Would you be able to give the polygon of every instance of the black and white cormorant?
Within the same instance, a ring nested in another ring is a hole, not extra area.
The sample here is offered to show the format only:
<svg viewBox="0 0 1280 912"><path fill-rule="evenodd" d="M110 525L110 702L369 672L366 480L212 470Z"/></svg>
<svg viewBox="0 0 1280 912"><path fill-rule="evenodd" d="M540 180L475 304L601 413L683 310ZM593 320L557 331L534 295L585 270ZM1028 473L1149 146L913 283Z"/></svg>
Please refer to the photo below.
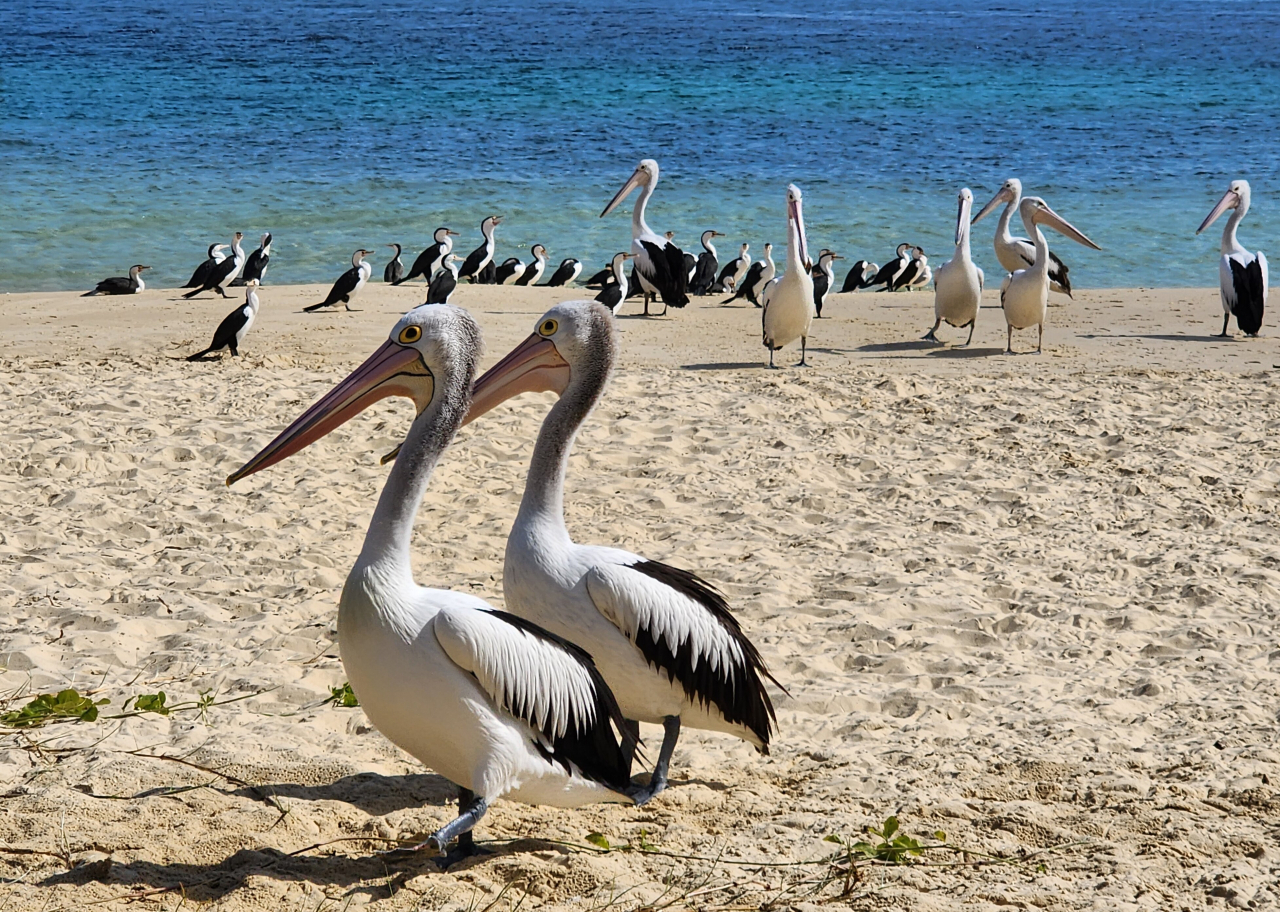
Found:
<svg viewBox="0 0 1280 912"><path fill-rule="evenodd" d="M734 295L722 302L722 306L744 297L757 307L762 307L761 299L765 286L776 277L776 266L772 258L772 243L766 243L764 247L764 258L751 265L742 281L736 286Z"/></svg>
<svg viewBox="0 0 1280 912"><path fill-rule="evenodd" d="M496 228L502 221L502 216L491 216L484 219L480 227L484 239L481 245L474 250L468 255L459 271L459 279L470 279L473 283L490 284L493 280L487 280L484 274L493 263L495 244L494 233ZM496 273L496 269L491 271Z"/></svg>
<svg viewBox="0 0 1280 912"><path fill-rule="evenodd" d="M921 248L915 246L912 250L912 256L905 268L899 273L887 289L891 291L908 290L917 287L923 287L931 277L931 270L927 264L927 258Z"/></svg>
<svg viewBox="0 0 1280 912"><path fill-rule="evenodd" d="M717 252L711 241L717 237L725 237L722 233L712 230L703 231L700 240L704 250L697 259L693 274L689 283L689 293L696 295L705 295L709 293L716 281L719 267Z"/></svg>
<svg viewBox="0 0 1280 912"><path fill-rule="evenodd" d="M349 302L363 287L371 275L373 266L362 259L375 251L359 248L352 254L352 267L341 275L332 287L324 301L304 308L304 312L311 312L323 307L343 303L348 311L352 310Z"/></svg>
<svg viewBox="0 0 1280 912"><path fill-rule="evenodd" d="M814 293L813 298L816 316L820 318L826 298L834 282L834 260L844 258L825 248L820 253L819 261L813 267L811 271Z"/></svg>
<svg viewBox="0 0 1280 912"><path fill-rule="evenodd" d="M910 252L913 246L908 243L900 243L896 250L896 257L884 265L869 282L867 287L884 286L878 290L885 291L892 290L896 281L911 262Z"/></svg>
<svg viewBox="0 0 1280 912"><path fill-rule="evenodd" d="M263 234L260 241L260 246L248 255L243 269L240 275L229 284L233 286L242 286L247 284L248 280L256 278L261 286L270 260L270 250L272 242L272 236L269 232Z"/></svg>
<svg viewBox="0 0 1280 912"><path fill-rule="evenodd" d="M397 243L392 243L386 246L388 246L394 249L395 253L393 257L384 268L384 282L390 284L398 284L403 280L404 272L404 266L400 259L402 251L402 246Z"/></svg>
<svg viewBox="0 0 1280 912"><path fill-rule="evenodd" d="M606 216L637 187L642 188L634 207L632 218L632 251L636 259L635 273L644 296L645 315L649 315L649 302L660 295L664 304L663 315L668 307L682 308L688 304L688 276L683 253L670 239L659 236L650 229L645 220L645 209L659 178L658 163L651 158L641 161L631 176L602 211L601 217Z"/></svg>
<svg viewBox="0 0 1280 912"><path fill-rule="evenodd" d="M225 259L225 255L220 252L227 249L228 245L215 243L209 246L206 260L196 268L188 282L181 287L186 288L194 288L202 285L212 269Z"/></svg>
<svg viewBox="0 0 1280 912"><path fill-rule="evenodd" d="M100 294L113 295L136 294L145 290L145 284L141 277L140 273L152 267L140 264L131 266L128 277L110 277L99 282L93 290L85 293L81 296L92 296Z"/></svg>
<svg viewBox="0 0 1280 912"><path fill-rule="evenodd" d="M582 270L582 265L580 261L574 258L565 258L546 284L548 288L564 286L576 280Z"/></svg>
<svg viewBox="0 0 1280 912"><path fill-rule="evenodd" d="M433 243L424 250L415 260L407 275L394 283L399 284L421 276L429 282L443 257L452 251L453 244L452 237L458 234L443 226L435 230Z"/></svg>
<svg viewBox="0 0 1280 912"><path fill-rule="evenodd" d="M224 289L233 280L240 274L246 262L246 258L240 243L244 236L242 232L236 231L233 236L232 254L212 268L200 286L185 294L183 298L191 298L207 290L214 290L224 297L229 297Z"/></svg>
<svg viewBox="0 0 1280 912"><path fill-rule="evenodd" d="M519 286L528 286L535 285L545 271L547 252L543 244L535 244L531 250L534 259L527 265L521 275L512 283Z"/></svg>
<svg viewBox="0 0 1280 912"><path fill-rule="evenodd" d="M444 258L437 271L429 284L427 299L424 303L429 304L448 304L450 296L457 286L457 263L460 258L450 252Z"/></svg>
<svg viewBox="0 0 1280 912"><path fill-rule="evenodd" d="M1196 231L1199 235L1228 209L1233 210L1223 230L1220 248L1220 293L1224 314L1222 337L1226 337L1230 316L1236 315L1238 328L1249 336L1257 336L1262 324L1269 283L1267 259L1262 252L1250 253L1237 239L1237 227L1249 210L1252 192L1247 181L1236 179Z"/></svg>
<svg viewBox="0 0 1280 912"><path fill-rule="evenodd" d="M736 291L745 277L752 264L749 255L750 243L742 243L739 256L725 265L711 291L717 293L722 293L726 291Z"/></svg>
<svg viewBox="0 0 1280 912"><path fill-rule="evenodd" d="M610 262L602 269L592 275L583 283L585 287L598 289L609 283L612 279L612 267Z"/></svg>
<svg viewBox="0 0 1280 912"><path fill-rule="evenodd" d="M839 293L847 293L869 287L880 270L879 264L864 260L857 260L847 274Z"/></svg>
<svg viewBox="0 0 1280 912"><path fill-rule="evenodd" d="M523 273L525 265L518 257L509 257L496 267L494 279L494 284L504 285L513 284Z"/></svg>
<svg viewBox="0 0 1280 912"><path fill-rule="evenodd" d="M603 304L615 315L627 296L628 290L628 282L625 271L625 261L634 257L634 253L620 252L613 257L610 267L612 281L606 284L594 300Z"/></svg>
<svg viewBox="0 0 1280 912"><path fill-rule="evenodd" d="M202 360L206 356L227 347L232 356L238 356L238 349L248 331L255 321L259 308L259 298L257 292L259 281L255 279L250 279L245 283L246 291L245 303L228 314L221 322L215 331L211 345L207 348L188 357L188 361Z"/></svg>

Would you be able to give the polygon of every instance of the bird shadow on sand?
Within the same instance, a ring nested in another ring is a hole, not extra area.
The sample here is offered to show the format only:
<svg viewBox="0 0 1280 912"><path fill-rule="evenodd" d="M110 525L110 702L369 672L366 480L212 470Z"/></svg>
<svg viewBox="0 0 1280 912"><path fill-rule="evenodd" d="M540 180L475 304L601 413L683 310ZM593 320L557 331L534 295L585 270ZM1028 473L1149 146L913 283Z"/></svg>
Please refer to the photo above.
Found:
<svg viewBox="0 0 1280 912"><path fill-rule="evenodd" d="M691 364L681 365L681 369L693 371L758 369L767 368L767 361L754 361L752 362L731 362Z"/></svg>
<svg viewBox="0 0 1280 912"><path fill-rule="evenodd" d="M918 339L898 342L882 343L871 343L859 346L854 350L865 353L887 353L920 350L933 350L938 348L936 343Z"/></svg>
<svg viewBox="0 0 1280 912"><path fill-rule="evenodd" d="M1120 333L1098 334L1078 334L1079 338L1094 340L1099 339L1145 339L1157 341L1216 343L1239 341L1233 336L1225 337L1214 335L1168 334Z"/></svg>
<svg viewBox="0 0 1280 912"><path fill-rule="evenodd" d="M934 351L928 352L928 357L946 359L958 359L999 356L1005 353L1004 349L996 347L982 348L966 348L957 346L953 347L936 348Z"/></svg>
<svg viewBox="0 0 1280 912"><path fill-rule="evenodd" d="M358 773L327 784L309 785L294 783L276 783L237 789L232 794L257 800L264 794L274 798L310 801L339 801L355 806L371 815L380 816L400 810L428 806L443 806L452 802L457 798L458 791L456 786L441 776L426 773L397 776L386 776L370 773Z"/></svg>

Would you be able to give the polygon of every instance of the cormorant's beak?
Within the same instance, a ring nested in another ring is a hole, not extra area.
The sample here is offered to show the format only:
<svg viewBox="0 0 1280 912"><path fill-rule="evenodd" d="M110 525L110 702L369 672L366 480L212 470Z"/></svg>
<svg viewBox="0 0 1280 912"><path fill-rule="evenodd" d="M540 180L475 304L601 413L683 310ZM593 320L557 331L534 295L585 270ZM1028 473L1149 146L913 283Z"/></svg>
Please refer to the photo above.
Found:
<svg viewBox="0 0 1280 912"><path fill-rule="evenodd" d="M1240 202L1240 196L1236 191L1229 189L1218 202L1196 231L1197 234L1201 233L1215 221L1226 209L1237 207Z"/></svg>
<svg viewBox="0 0 1280 912"><path fill-rule="evenodd" d="M458 236L460 236L458 232L455 232L451 230L446 229L446 231L447 235Z"/></svg>
<svg viewBox="0 0 1280 912"><path fill-rule="evenodd" d="M637 254L631 253L624 253L623 256L624 259L628 259L635 258Z"/></svg>
<svg viewBox="0 0 1280 912"><path fill-rule="evenodd" d="M1103 249L1093 242L1077 229L1047 206L1045 204L1036 221L1053 228L1064 235L1081 244L1096 250Z"/></svg>
<svg viewBox="0 0 1280 912"><path fill-rule="evenodd" d="M846 258L845 256L836 254L832 254L832 259L842 259Z"/></svg>
<svg viewBox="0 0 1280 912"><path fill-rule="evenodd" d="M1000 203L1010 201L1011 197L1006 189L1002 187L993 197L989 203L984 206L972 220L971 224L975 224L996 209Z"/></svg>
<svg viewBox="0 0 1280 912"><path fill-rule="evenodd" d="M434 394L434 379L417 350L388 340L368 359L341 383L312 406L266 447L225 481L228 486L239 480L285 459L326 435L381 399L395 395L404 396L413 400L419 413L429 405Z"/></svg>
<svg viewBox="0 0 1280 912"><path fill-rule="evenodd" d="M632 175L610 201L602 212L600 217L606 216L617 207L620 202L627 197L627 195L639 185L641 181L642 169L637 168Z"/></svg>

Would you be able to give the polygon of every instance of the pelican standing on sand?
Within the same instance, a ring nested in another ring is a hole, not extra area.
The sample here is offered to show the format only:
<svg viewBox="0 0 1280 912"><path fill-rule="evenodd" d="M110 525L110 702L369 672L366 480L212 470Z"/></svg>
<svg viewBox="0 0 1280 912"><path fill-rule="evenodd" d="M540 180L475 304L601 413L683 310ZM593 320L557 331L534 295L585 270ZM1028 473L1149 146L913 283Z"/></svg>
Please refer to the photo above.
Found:
<svg viewBox="0 0 1280 912"><path fill-rule="evenodd" d="M968 187L960 191L955 236L955 252L952 259L940 266L935 277L935 323L925 336L925 340L937 342L936 331L944 320L950 325L960 328L968 326L970 330L965 346L971 343L981 300L981 295L984 284L984 272L972 262L970 244L970 214L974 196Z"/></svg>
<svg viewBox="0 0 1280 912"><path fill-rule="evenodd" d="M564 522L563 497L566 467L575 436L604 391L616 358L615 325L606 308L592 302L572 301L556 305L537 322L537 330L475 383L469 421L521 392L550 391L559 394L539 432L521 505L507 544L503 576L504 598L508 609L575 642L593 656L635 734L640 721L664 725L664 739L647 790L635 796L640 804L666 787L669 765L682 725L734 734L766 753L774 728L774 710L761 678L771 678L759 654L718 592L693 573L614 548L577 545L570 537Z"/></svg>
<svg viewBox="0 0 1280 912"><path fill-rule="evenodd" d="M372 274L372 265L364 260L365 256L371 255L374 251L361 248L352 253L351 268L337 279L326 297L322 302L302 308L306 312L312 312L326 306L344 303L347 310L351 312L350 301L364 286Z"/></svg>
<svg viewBox="0 0 1280 912"><path fill-rule="evenodd" d="M249 279L246 283L246 296L245 303L234 310L223 319L215 331L210 347L187 357L188 361L202 360L208 354L227 348L233 357L238 357L238 350L245 336L256 320L260 305L257 291L259 284L258 279Z"/></svg>
<svg viewBox="0 0 1280 912"><path fill-rule="evenodd" d="M93 290L85 293L80 296L94 296L100 294L113 295L134 294L141 293L145 288L145 283L141 276L141 272L152 268L147 265L136 264L131 266L127 277L110 277L99 282Z"/></svg>
<svg viewBox="0 0 1280 912"><path fill-rule="evenodd" d="M459 787L459 815L423 843L440 851L457 837L457 856L475 851L471 831L494 800L505 796L532 804L571 807L597 802L632 803L627 760L610 723L626 730L616 702L588 653L540 627L467 594L421 587L413 581L410 548L414 520L436 464L466 417L481 341L479 327L464 310L446 306L415 308L398 321L386 342L344 381L304 413L260 453L227 479L228 485L291 456L388 395L412 398L418 412L378 501L364 543L340 597L337 625L342 665L366 715L383 736Z"/></svg>
<svg viewBox="0 0 1280 912"><path fill-rule="evenodd" d="M1051 259L1047 240L1039 226L1045 225L1084 245L1096 250L1102 249L1055 212L1039 197L1024 197L1019 204L1019 211L1027 231L1035 238L1035 259L1031 266L1016 271L1005 279L1001 291L1001 304L1004 311L1008 331L1006 353L1012 354L1012 334L1015 329L1025 329L1035 324L1038 328L1037 354L1042 351L1043 331L1050 285Z"/></svg>
<svg viewBox="0 0 1280 912"><path fill-rule="evenodd" d="M433 243L424 250L415 260L408 273L394 284L400 284L420 276L430 281L443 258L452 251L453 244L452 237L458 234L443 226L434 231Z"/></svg>
<svg viewBox="0 0 1280 912"><path fill-rule="evenodd" d="M787 220L788 240L786 273L779 280L767 289L762 316L763 344L769 351L769 367L774 368L774 352L798 338L802 346L802 354L797 366L806 366L807 337L814 317L814 289L803 219L801 190L794 183L787 187Z"/></svg>
<svg viewBox="0 0 1280 912"><path fill-rule="evenodd" d="M650 300L660 295L664 304L663 316L668 307L682 308L688 304L688 278L683 252L672 241L653 232L645 221L645 209L659 178L659 167L654 159L644 159L603 210L600 217L608 216L636 187L642 188L634 207L632 217L632 251L636 259L635 270L644 297L645 315L649 315Z"/></svg>
<svg viewBox="0 0 1280 912"><path fill-rule="evenodd" d="M1019 178L1009 178L989 202L972 220L974 224L983 219L1003 201L1006 205L999 218L994 241L994 248L998 261L1010 275L1018 270L1034 265L1036 253L1035 244L1027 238L1015 237L1011 234L1010 225L1013 213L1021 211L1020 205L1023 189ZM1067 266L1056 255L1050 253L1049 276L1051 290L1073 297Z"/></svg>
<svg viewBox="0 0 1280 912"><path fill-rule="evenodd" d="M1227 208L1233 211L1224 228L1221 243L1220 274L1220 293L1224 313L1222 337L1226 337L1230 316L1235 314L1239 328L1249 336L1256 336L1261 328L1268 291L1268 267L1265 255L1260 251L1252 255L1239 242L1236 235L1237 227L1249 210L1251 193L1248 181L1236 180L1197 229L1197 234L1204 232Z"/></svg>

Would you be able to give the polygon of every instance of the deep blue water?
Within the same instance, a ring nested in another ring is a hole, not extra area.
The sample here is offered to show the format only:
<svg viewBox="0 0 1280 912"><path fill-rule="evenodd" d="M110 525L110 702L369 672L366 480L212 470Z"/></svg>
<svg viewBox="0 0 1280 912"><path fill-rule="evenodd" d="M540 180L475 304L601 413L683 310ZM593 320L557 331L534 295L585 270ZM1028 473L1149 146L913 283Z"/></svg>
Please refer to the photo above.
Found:
<svg viewBox="0 0 1280 912"><path fill-rule="evenodd" d="M663 178L650 208L650 223L690 249L705 226L728 233L722 253L743 241L784 243L782 193L793 179L804 188L810 243L883 262L900 239L922 244L936 264L950 257L956 190L970 185L981 206L1006 176L1016 176L1106 249L1096 254L1051 235L1077 286L1216 285L1217 229L1197 239L1193 230L1233 177L1250 179L1255 205L1240 234L1250 249L1273 249L1280 219L1280 68L1275 64L1280 5L1266 0L1044 0L811 3L662 3L614 0L440 4L414 0L367 5L331 0L285 0L236 8L178 0L0 3L0 291L85 288L137 261L155 265L151 285L183 283L210 243L238 229L277 236L268 283L329 281L345 268L352 248L400 241L410 262L440 223L460 230L459 251L476 246L481 217L500 212L499 259L546 243L554 263L572 254L593 268L629 243L629 206L601 221L599 211L642 156L660 160ZM974 247L979 262L995 275L991 222L978 226Z"/></svg>

